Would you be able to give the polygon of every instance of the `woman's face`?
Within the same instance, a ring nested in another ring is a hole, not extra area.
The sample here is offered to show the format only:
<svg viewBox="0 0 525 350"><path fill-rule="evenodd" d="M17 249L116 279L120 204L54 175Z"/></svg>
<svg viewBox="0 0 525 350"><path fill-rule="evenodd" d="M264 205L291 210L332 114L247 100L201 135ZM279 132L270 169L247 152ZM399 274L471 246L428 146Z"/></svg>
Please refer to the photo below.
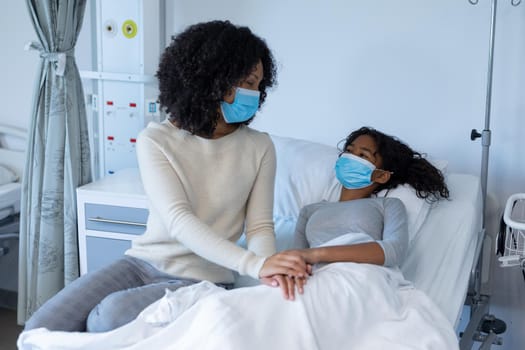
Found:
<svg viewBox="0 0 525 350"><path fill-rule="evenodd" d="M263 78L263 66L260 60L249 75L241 80L236 87L239 87L251 90L259 91L259 86ZM230 92L224 97L224 101L231 104L234 100L235 94L235 87L230 90Z"/></svg>
<svg viewBox="0 0 525 350"><path fill-rule="evenodd" d="M375 140L371 136L367 135L360 135L351 143L346 147L346 152L347 152L364 159L375 165L377 169L381 169L383 164L382 157L377 151L377 146Z"/></svg>

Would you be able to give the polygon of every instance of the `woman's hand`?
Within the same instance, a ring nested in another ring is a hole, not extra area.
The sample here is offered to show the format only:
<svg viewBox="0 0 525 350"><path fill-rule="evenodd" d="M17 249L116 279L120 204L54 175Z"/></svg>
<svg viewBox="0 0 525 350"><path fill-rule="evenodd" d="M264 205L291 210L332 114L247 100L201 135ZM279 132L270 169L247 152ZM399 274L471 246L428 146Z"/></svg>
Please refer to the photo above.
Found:
<svg viewBox="0 0 525 350"><path fill-rule="evenodd" d="M287 300L295 300L295 288L300 294L304 294L304 286L307 280L306 278L294 278L286 275L274 275L276 276L260 278L262 283L273 287L280 287L283 293L283 297Z"/></svg>
<svg viewBox="0 0 525 350"><path fill-rule="evenodd" d="M261 282L267 285L275 287L280 287L283 293L284 298L288 300L295 300L295 289L301 294L304 292L304 286L312 271L312 265L306 262L304 257L308 256L305 250L289 250L272 255L266 260L259 273Z"/></svg>
<svg viewBox="0 0 525 350"><path fill-rule="evenodd" d="M269 277L276 275L284 275L292 277L307 278L311 273L311 267L305 260L301 254L302 250L289 250L283 252L277 253L267 258L259 272L259 278Z"/></svg>

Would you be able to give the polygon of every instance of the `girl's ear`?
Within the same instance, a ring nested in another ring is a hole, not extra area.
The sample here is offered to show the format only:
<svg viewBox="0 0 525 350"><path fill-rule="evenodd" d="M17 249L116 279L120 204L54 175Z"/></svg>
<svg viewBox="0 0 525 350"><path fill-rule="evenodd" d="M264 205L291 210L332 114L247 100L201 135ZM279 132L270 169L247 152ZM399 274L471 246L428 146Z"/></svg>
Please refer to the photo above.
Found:
<svg viewBox="0 0 525 350"><path fill-rule="evenodd" d="M372 181L376 182L377 183L384 184L388 182L389 181L392 174L390 171L388 171L380 169L375 169L372 175Z"/></svg>

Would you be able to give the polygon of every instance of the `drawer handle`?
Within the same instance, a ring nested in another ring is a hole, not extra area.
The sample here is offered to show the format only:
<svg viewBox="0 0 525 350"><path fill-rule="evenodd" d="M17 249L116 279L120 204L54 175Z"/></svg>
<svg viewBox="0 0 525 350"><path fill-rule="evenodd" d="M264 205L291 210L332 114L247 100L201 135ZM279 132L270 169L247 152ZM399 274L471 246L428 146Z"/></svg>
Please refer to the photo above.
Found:
<svg viewBox="0 0 525 350"><path fill-rule="evenodd" d="M98 222L115 224L126 225L139 226L144 227L148 226L144 223L142 223L127 221L116 220L106 219L100 217L96 217L94 218L88 218L88 221Z"/></svg>

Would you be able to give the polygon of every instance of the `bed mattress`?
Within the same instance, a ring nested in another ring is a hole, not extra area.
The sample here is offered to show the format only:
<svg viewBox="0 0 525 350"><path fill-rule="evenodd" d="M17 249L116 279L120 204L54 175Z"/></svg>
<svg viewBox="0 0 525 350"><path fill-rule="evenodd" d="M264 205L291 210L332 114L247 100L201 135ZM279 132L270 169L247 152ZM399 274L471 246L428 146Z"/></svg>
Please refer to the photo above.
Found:
<svg viewBox="0 0 525 350"><path fill-rule="evenodd" d="M482 206L480 182L478 177L466 174L449 174L446 179L450 192L450 200L440 201L432 210L418 234L409 247L408 254L401 268L406 278L412 281L434 301L453 325L457 326L460 318L468 287L468 283L471 271L477 260L475 253L477 243L481 239L482 215Z"/></svg>
<svg viewBox="0 0 525 350"><path fill-rule="evenodd" d="M0 186L0 220L1 220L14 213L19 213L20 209L21 193L21 183L13 183L5 184Z"/></svg>

